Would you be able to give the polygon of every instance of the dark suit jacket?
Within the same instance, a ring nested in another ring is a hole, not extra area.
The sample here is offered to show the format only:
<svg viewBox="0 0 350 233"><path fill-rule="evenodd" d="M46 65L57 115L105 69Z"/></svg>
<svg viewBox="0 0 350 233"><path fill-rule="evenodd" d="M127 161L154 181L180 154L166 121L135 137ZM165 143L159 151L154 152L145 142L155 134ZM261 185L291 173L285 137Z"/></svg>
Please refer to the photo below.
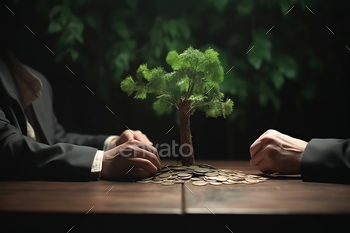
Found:
<svg viewBox="0 0 350 233"><path fill-rule="evenodd" d="M318 182L337 183L345 183L350 184L350 139L345 140L335 139L312 139L308 144L303 154L300 168L302 177L304 181Z"/></svg>
<svg viewBox="0 0 350 233"><path fill-rule="evenodd" d="M20 104L20 97L16 84L3 59L0 56L0 162L1 166L0 171L0 180L22 179L29 180L55 180L78 181L88 181L90 178L92 163L98 147L103 148L103 143L107 136L94 136L66 133L63 127L58 123L53 111L52 100L52 91L48 81L43 75L28 67L25 68L42 80L43 85L42 96L35 100L32 105L38 128L35 134L39 134L42 142L36 142L27 137L27 127L24 112Z"/></svg>

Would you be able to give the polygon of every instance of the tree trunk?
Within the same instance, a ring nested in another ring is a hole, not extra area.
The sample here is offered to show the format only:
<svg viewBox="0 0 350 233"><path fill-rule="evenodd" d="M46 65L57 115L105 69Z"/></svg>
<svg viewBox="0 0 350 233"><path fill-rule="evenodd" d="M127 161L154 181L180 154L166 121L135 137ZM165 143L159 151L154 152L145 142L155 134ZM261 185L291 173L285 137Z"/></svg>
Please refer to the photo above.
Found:
<svg viewBox="0 0 350 233"><path fill-rule="evenodd" d="M184 166L189 166L195 164L194 154L193 149L192 138L190 126L191 106L191 100L187 99L181 99L178 105L180 118L180 154L183 167Z"/></svg>

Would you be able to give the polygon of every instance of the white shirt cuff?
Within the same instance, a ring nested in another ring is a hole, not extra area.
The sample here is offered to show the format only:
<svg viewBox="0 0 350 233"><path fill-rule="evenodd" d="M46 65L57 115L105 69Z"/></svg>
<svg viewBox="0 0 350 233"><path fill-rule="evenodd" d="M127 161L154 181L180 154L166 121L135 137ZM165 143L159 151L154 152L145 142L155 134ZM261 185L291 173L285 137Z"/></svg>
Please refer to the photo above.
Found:
<svg viewBox="0 0 350 233"><path fill-rule="evenodd" d="M118 136L112 135L107 138L104 143L104 150L98 150L95 155L92 165L91 170L91 180L99 180L101 175L103 158L104 152L113 148L113 145L110 145L111 141L116 138L118 138Z"/></svg>
<svg viewBox="0 0 350 233"><path fill-rule="evenodd" d="M102 169L102 165L103 159L104 151L100 150L98 150L95 155L92 165L91 170L91 180L99 180L100 178L101 173Z"/></svg>

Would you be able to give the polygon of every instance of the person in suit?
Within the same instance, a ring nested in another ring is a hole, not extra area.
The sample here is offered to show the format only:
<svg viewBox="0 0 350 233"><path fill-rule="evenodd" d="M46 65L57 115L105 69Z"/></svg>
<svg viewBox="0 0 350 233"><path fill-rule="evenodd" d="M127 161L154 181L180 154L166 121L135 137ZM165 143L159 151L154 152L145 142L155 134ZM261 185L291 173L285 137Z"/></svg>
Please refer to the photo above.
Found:
<svg viewBox="0 0 350 233"><path fill-rule="evenodd" d="M315 182L340 183L350 184L350 139L345 140L337 139L313 139L309 142L294 138L274 130L268 130L263 134L251 145L250 150L251 159L250 164L259 168L262 172L270 174L272 173L287 174L301 174L303 181Z"/></svg>
<svg viewBox="0 0 350 233"><path fill-rule="evenodd" d="M24 27L23 20L33 17L24 5L17 7L10 2L6 2L0 9L0 27L1 31L0 42L0 174L0 180L47 180L70 181L84 181L104 179L114 180L125 179L141 179L155 174L160 168L160 159L157 151L147 137L140 131L125 130L120 136L96 135L85 135L66 132L55 116L52 103L53 95L51 87L48 81L42 74L20 62L12 52L16 50L18 39L22 37L19 28Z"/></svg>
<svg viewBox="0 0 350 233"><path fill-rule="evenodd" d="M0 58L0 159L1 163L0 176L2 180L22 179L29 180L52 180L83 181L103 179L141 179L155 174L160 168L160 159L157 151L149 140L146 135L139 131L126 130L119 136L108 136L100 135L96 136L67 133L59 123L54 113L52 103L53 94L49 82L43 75L31 68L20 63L10 51L3 48Z"/></svg>

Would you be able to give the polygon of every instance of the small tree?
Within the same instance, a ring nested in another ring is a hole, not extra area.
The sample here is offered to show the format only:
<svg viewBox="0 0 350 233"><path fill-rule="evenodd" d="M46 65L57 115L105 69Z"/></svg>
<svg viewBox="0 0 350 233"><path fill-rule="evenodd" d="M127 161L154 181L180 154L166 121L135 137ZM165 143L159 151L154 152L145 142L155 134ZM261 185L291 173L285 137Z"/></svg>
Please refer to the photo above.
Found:
<svg viewBox="0 0 350 233"><path fill-rule="evenodd" d="M169 52L166 59L167 63L172 67L173 71L168 73L161 67L152 69L148 69L146 64L143 64L138 68L135 81L131 76L126 77L121 83L121 89L129 95L135 92L135 98L141 99L145 99L148 93L157 95L157 99L153 105L154 109L160 113L170 112L172 106L178 109L180 118L180 144L184 145L180 154L187 156L182 156L182 164L186 166L192 165L195 163L190 125L190 117L196 108L200 108L205 111L207 117L212 117L227 116L233 111L233 101L229 99L223 102L224 94L220 92L219 84L223 81L224 77L223 69L218 58L218 53L211 48L207 49L204 53L190 47L180 55L175 51Z"/></svg>

